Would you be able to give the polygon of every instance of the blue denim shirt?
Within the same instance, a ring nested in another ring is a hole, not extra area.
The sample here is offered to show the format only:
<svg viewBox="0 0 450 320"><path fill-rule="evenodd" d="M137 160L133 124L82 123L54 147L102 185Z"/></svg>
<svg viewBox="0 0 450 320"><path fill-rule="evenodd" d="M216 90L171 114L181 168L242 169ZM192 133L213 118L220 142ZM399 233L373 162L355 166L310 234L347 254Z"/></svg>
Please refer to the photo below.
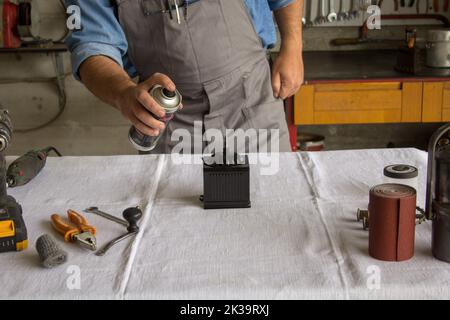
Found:
<svg viewBox="0 0 450 320"><path fill-rule="evenodd" d="M82 62L91 56L98 55L103 55L109 57L114 60L126 70L133 77L137 73L127 57L128 45L123 31L117 19L115 7L112 0L65 0L66 6L77 5L81 11L81 29L71 33L67 39L66 42L71 52L72 68L74 74L78 79L78 70ZM253 20L255 28L260 36L263 43L266 48L273 46L276 42L276 34L272 11L285 7L295 0L244 0L250 14Z"/></svg>

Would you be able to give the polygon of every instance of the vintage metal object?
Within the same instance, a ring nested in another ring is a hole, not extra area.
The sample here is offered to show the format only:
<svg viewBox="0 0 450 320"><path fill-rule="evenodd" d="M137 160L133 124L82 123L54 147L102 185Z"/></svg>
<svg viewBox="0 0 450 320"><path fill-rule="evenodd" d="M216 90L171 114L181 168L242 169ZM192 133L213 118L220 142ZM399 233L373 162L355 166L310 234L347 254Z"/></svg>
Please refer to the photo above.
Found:
<svg viewBox="0 0 450 320"><path fill-rule="evenodd" d="M88 213L92 213L102 217L120 224L126 227L130 226L128 225L130 224L126 221L110 214L100 210L99 209L98 207L91 207L84 210L84 212Z"/></svg>
<svg viewBox="0 0 450 320"><path fill-rule="evenodd" d="M433 136L430 141L428 153L429 157L428 162L427 194L426 199L426 213L427 219L432 220L433 225L432 230L432 250L434 257L443 261L450 262L450 123L439 129Z"/></svg>
<svg viewBox="0 0 450 320"><path fill-rule="evenodd" d="M180 109L182 102L182 97L178 90L170 91L166 89L159 85L157 85L151 89L150 94L156 102L162 106L166 112L166 116L162 119L152 114L153 117L165 123L166 127L173 118L176 112ZM132 145L138 150L142 152L147 152L151 151L156 148L159 141L163 134L164 130L161 130L159 136L148 136L142 133L133 126L129 132L129 139Z"/></svg>
<svg viewBox="0 0 450 320"><path fill-rule="evenodd" d="M370 226L369 233L369 254L374 258L385 261L404 261L413 257L414 253L415 226L416 214L416 190L406 185L394 184L384 184L374 187L370 192L369 215L369 222Z"/></svg>
<svg viewBox="0 0 450 320"><path fill-rule="evenodd" d="M335 0L329 0L329 13L327 17L328 21L331 22L335 22L337 19L337 15L335 7Z"/></svg>
<svg viewBox="0 0 450 320"><path fill-rule="evenodd" d="M106 254L112 247L124 240L134 236L138 234L140 229L139 228L138 223L142 216L142 210L138 207L132 207L127 209L123 212L123 216L125 220L128 224L127 229L127 233L124 234L112 240L108 243L101 249L96 252L96 256L102 256ZM101 215L109 220L115 221L120 224L123 223L111 218L107 215Z"/></svg>
<svg viewBox="0 0 450 320"><path fill-rule="evenodd" d="M383 171L386 183L394 183L407 185L414 188L417 192L418 188L418 176L419 170L415 167L410 165L400 164L395 164L397 165L392 165L385 167Z"/></svg>
<svg viewBox="0 0 450 320"><path fill-rule="evenodd" d="M429 30L427 37L427 66L434 68L450 68L450 29L436 29L434 30Z"/></svg>

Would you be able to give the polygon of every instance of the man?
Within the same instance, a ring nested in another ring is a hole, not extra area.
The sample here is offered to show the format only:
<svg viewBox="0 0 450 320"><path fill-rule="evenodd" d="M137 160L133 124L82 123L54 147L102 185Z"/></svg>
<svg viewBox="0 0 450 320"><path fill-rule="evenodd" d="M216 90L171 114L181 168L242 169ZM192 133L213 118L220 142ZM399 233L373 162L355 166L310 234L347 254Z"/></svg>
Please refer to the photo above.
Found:
<svg viewBox="0 0 450 320"><path fill-rule="evenodd" d="M279 147L282 152L290 150L282 100L296 93L303 81L302 40L301 24L303 0L95 0L66 0L66 5L78 5L81 10L81 30L75 30L67 40L72 56L73 71L91 92L105 102L116 108L141 132L154 137L164 130L163 136L155 152L168 154L178 141L171 141L172 133L177 129L184 129L194 134L194 123L202 122L203 130L218 129L224 132L228 129L274 129L279 131ZM183 96L183 108L166 128L163 122L156 119L165 115L163 110L148 93L154 85L160 85L171 91L178 89ZM274 63L271 72L266 56L266 50L276 43L276 35L271 10L274 11L281 35L281 51ZM138 76L140 81L137 85L130 77ZM178 13L174 1L179 4Z"/></svg>

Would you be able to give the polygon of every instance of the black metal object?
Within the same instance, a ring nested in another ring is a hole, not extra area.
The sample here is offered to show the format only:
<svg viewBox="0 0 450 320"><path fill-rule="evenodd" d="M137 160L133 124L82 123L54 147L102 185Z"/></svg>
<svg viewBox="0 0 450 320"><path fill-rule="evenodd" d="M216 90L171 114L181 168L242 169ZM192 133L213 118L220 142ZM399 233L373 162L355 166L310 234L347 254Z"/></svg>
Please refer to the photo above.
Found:
<svg viewBox="0 0 450 320"><path fill-rule="evenodd" d="M435 258L443 261L450 262L450 169L450 123L439 129L432 137L429 146L428 175L427 185L426 214L427 218L433 222L432 235L432 251Z"/></svg>
<svg viewBox="0 0 450 320"><path fill-rule="evenodd" d="M204 158L204 190L203 201L205 209L241 208L247 208L251 207L250 194L250 168L248 156L240 155L234 153L230 154L225 152Z"/></svg>

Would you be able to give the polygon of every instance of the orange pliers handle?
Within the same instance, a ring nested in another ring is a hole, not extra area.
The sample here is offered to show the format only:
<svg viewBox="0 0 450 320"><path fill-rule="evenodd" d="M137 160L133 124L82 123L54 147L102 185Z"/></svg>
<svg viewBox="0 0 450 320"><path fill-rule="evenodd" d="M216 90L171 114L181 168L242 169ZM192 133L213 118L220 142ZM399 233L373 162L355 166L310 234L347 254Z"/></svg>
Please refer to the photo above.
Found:
<svg viewBox="0 0 450 320"><path fill-rule="evenodd" d="M90 225L86 218L80 214L72 210L67 210L68 218L71 223L67 223L65 219L63 219L59 214L54 214L51 216L52 224L56 231L57 231L63 235L66 242L72 242L75 236L81 233L85 232L89 232L93 235L97 234L96 233L96 228Z"/></svg>

